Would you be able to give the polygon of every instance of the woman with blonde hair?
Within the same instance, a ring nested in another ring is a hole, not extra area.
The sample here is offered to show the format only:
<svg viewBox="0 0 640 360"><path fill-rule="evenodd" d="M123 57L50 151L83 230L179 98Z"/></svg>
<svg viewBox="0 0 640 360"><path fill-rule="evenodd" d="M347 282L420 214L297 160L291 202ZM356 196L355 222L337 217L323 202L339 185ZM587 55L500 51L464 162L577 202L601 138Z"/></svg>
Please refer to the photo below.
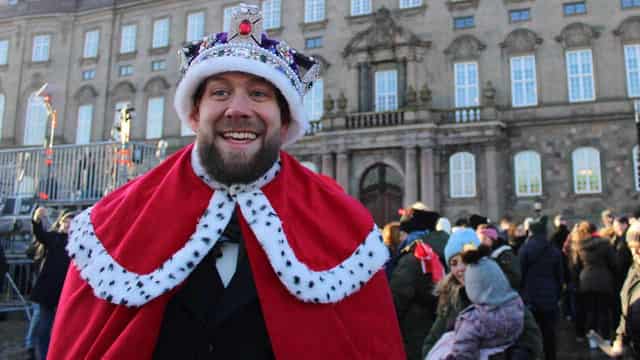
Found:
<svg viewBox="0 0 640 360"><path fill-rule="evenodd" d="M398 248L401 242L400 222L394 221L396 222L391 222L385 225L382 231L383 242L389 250L390 256L389 260L385 266L385 271L389 280L394 268L397 261L397 255L399 252Z"/></svg>

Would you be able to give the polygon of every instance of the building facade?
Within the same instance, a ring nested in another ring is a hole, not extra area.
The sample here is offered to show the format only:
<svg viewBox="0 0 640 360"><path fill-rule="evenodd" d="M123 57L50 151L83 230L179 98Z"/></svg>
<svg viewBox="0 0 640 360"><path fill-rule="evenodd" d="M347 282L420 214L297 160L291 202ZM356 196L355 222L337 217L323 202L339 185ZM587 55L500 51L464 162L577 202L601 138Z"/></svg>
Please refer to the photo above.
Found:
<svg viewBox="0 0 640 360"><path fill-rule="evenodd" d="M640 96L640 0L597 1L485 0L261 0L268 32L317 57L324 65L323 75L304 100L313 125L305 139L287 149L313 169L335 178L349 193L370 207L378 224L397 217L397 209L420 199L452 219L478 212L495 219L506 214L519 218L530 214L534 202L539 201L547 212L564 212L568 218L595 218L604 207L630 212L640 197L637 169L634 99ZM117 109L127 104L137 109L131 135L133 140L164 138L173 150L193 140L191 131L179 123L171 102L179 78L177 52L184 43L228 26L228 15L238 1L54 1L10 0L0 10L0 147L38 146L47 132L41 104L30 95L46 82L60 119L56 143L86 143L108 139Z"/></svg>

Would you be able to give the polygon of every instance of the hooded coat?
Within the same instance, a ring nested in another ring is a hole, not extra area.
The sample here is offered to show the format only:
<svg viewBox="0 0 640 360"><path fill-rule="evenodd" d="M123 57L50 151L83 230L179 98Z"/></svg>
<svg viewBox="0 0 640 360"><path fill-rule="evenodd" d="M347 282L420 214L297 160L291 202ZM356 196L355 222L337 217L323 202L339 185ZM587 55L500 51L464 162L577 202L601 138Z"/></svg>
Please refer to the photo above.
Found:
<svg viewBox="0 0 640 360"><path fill-rule="evenodd" d="M578 290L580 293L591 292L605 293L612 294L616 291L615 286L614 276L616 268L616 261L614 251L608 240L594 235L581 241L576 244L576 253L574 257L572 270L574 279L578 279Z"/></svg>
<svg viewBox="0 0 640 360"><path fill-rule="evenodd" d="M522 273L522 288L521 292L524 302L529 305L544 311L556 309L561 294L563 279L563 265L560 251L541 233L533 235L530 237L521 249L519 254Z"/></svg>

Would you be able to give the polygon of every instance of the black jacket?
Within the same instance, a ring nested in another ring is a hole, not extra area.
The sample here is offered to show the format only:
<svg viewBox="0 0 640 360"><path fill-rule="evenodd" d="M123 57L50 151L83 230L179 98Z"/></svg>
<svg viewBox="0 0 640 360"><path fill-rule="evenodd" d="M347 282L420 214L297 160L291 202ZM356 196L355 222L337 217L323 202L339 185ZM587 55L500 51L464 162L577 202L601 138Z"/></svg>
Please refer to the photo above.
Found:
<svg viewBox="0 0 640 360"><path fill-rule="evenodd" d="M589 292L607 293L613 296L615 291L614 275L616 268L616 261L613 249L608 240L595 236L578 242L577 249L577 253L572 262L572 271L574 280L577 280L578 286L578 291L582 293Z"/></svg>
<svg viewBox="0 0 640 360"><path fill-rule="evenodd" d="M0 246L0 284L3 283L5 274L8 270L8 264L2 246Z"/></svg>
<svg viewBox="0 0 640 360"><path fill-rule="evenodd" d="M226 289L225 289L216 269L217 248L212 249L209 253L189 276L186 281L169 302L165 311L153 358L158 359L207 359L272 360L274 357L262 313L247 254L240 238L240 246L236 270ZM229 228L238 225L232 222L225 231L225 235L229 232Z"/></svg>
<svg viewBox="0 0 640 360"><path fill-rule="evenodd" d="M620 291L623 285L632 263L632 256L626 241L626 233L621 236L615 236L611 239L611 243L615 254L616 265L615 280L616 286L615 291L618 292Z"/></svg>
<svg viewBox="0 0 640 360"><path fill-rule="evenodd" d="M568 236L570 232L567 227L566 225L560 225L560 226L556 228L556 229L552 235L550 240L552 244L556 246L557 249L562 250L564 243Z"/></svg>
<svg viewBox="0 0 640 360"><path fill-rule="evenodd" d="M531 306L535 309L546 310L555 310L561 294L563 279L563 267L561 254L559 250L548 241L544 235L538 234L530 237L522 247L519 254L522 272L522 297L526 304Z"/></svg>
<svg viewBox="0 0 640 360"><path fill-rule="evenodd" d="M68 237L66 233L52 232L45 231L41 222L32 222L33 232L36 240L40 242L45 246L47 255L42 266L42 270L31 293L31 300L50 309L55 309L58 303L70 261L70 259L65 249Z"/></svg>

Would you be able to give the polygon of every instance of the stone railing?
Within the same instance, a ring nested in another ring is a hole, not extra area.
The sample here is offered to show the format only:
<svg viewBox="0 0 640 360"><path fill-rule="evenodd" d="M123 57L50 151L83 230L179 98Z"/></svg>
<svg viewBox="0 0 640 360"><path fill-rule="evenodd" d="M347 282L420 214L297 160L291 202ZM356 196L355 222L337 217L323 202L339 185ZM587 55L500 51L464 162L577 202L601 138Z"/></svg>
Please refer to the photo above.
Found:
<svg viewBox="0 0 640 360"><path fill-rule="evenodd" d="M464 108L460 108L443 110L437 110L440 114L440 123L465 123L481 121L484 114L481 107L468 107Z"/></svg>
<svg viewBox="0 0 640 360"><path fill-rule="evenodd" d="M305 136L310 136L314 135L319 132L322 131L322 124L321 120L314 120L309 122L309 127L305 133Z"/></svg>
<svg viewBox="0 0 640 360"><path fill-rule="evenodd" d="M352 129L382 127L403 125L405 121L404 111L395 111L391 112L370 112L350 114L346 116L346 129Z"/></svg>

